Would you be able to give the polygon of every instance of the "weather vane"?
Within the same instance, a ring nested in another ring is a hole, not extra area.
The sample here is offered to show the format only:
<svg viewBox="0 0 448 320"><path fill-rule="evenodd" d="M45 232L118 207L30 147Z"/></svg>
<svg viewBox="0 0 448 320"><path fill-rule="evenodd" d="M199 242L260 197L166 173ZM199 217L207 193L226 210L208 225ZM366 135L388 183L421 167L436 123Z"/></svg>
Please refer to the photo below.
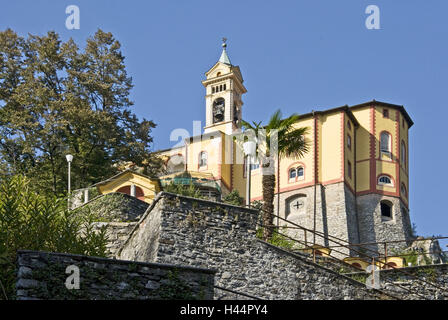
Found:
<svg viewBox="0 0 448 320"><path fill-rule="evenodd" d="M225 37L222 38L223 43L222 46L224 47L228 46L226 44L227 38Z"/></svg>

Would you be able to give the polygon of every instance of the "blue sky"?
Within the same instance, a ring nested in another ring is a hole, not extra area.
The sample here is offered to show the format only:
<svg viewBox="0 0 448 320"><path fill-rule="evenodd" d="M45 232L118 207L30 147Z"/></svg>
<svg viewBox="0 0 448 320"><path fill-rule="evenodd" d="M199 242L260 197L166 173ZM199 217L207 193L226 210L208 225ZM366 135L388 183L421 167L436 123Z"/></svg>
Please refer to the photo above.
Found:
<svg viewBox="0 0 448 320"><path fill-rule="evenodd" d="M111 1L62 1L5 1L0 12L0 29L11 28L20 34L42 34L55 29L65 41L71 37L80 45L99 28L112 32L121 43L129 75L133 78L132 98L135 103L134 111L138 116L154 120L159 126L154 132L155 149L170 147L169 134L174 128L185 128L192 132L192 120L205 121L204 89L201 83L205 73L218 59L221 52L220 42L223 36L228 38L228 52L232 63L240 66L248 92L244 97L243 117L247 120L266 120L275 109L280 108L285 115L295 112L302 113L345 105L354 105L374 99L405 106L415 123L410 132L410 196L411 220L416 223L419 234L427 235L440 234L447 235L448 216L444 201L448 177L445 168L447 131L445 126L448 113L446 101L448 66L448 2L443 0L385 1L374 0L314 1L209 1ZM68 30L65 26L65 8L72 4L78 5L81 13L80 30ZM365 8L372 4L380 8L381 30L367 30Z"/></svg>

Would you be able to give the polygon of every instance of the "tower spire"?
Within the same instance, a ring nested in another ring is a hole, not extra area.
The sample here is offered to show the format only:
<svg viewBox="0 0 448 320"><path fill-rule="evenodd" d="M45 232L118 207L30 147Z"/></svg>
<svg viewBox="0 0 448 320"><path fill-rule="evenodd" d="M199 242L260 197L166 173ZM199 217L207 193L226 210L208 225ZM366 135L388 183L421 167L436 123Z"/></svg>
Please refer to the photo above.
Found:
<svg viewBox="0 0 448 320"><path fill-rule="evenodd" d="M231 63L226 51L227 43L226 45L227 38L223 37L225 38L222 38L223 43L222 44L223 50L221 56L219 60L219 62L226 64L231 65Z"/></svg>

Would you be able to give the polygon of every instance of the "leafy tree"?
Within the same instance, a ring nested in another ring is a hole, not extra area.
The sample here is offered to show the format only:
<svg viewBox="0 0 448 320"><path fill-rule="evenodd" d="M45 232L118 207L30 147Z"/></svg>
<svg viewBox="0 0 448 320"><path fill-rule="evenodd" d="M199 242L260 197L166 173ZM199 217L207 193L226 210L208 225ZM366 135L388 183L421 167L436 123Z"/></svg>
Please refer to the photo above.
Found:
<svg viewBox="0 0 448 320"><path fill-rule="evenodd" d="M16 251L20 249L61 252L99 256L105 256L106 248L106 231L103 227L99 232L95 232L92 227L92 217L88 215L80 216L66 210L67 204L65 200L52 197L44 197L30 190L29 180L21 176L0 179L0 299L11 299L14 295L15 267Z"/></svg>
<svg viewBox="0 0 448 320"><path fill-rule="evenodd" d="M37 189L59 195L65 193L67 182L67 166L65 155L69 153L73 154L72 174L73 188L82 187L99 181L116 173L118 165L122 162L128 161L145 168L146 174L153 175L157 171L159 164L151 154L150 147L153 140L150 134L156 124L144 118L141 122L131 110L133 103L128 97L132 88L132 80L127 74L119 43L112 34L98 30L93 37L88 39L84 50L80 50L73 40L62 42L56 32L49 32L43 36L30 35L25 39L9 29L0 33L0 159L0 173L13 174L23 174L29 178Z"/></svg>
<svg viewBox="0 0 448 320"><path fill-rule="evenodd" d="M302 158L309 150L309 142L304 138L308 131L307 127L297 128L296 123L299 119L299 115L294 114L282 120L282 112L278 109L271 117L267 125L263 126L259 123L253 122L252 124L243 120L242 125L245 130L252 130L258 135L257 154L259 159L262 172L262 184L263 204L262 208L263 234L263 239L267 240L272 237L274 228L273 219L274 206L273 204L275 188L275 172L271 169L275 167L275 161L276 157L285 157Z"/></svg>
<svg viewBox="0 0 448 320"><path fill-rule="evenodd" d="M238 190L235 189L225 196L223 199L224 202L227 203L234 205L239 206L243 204L243 197L240 196Z"/></svg>

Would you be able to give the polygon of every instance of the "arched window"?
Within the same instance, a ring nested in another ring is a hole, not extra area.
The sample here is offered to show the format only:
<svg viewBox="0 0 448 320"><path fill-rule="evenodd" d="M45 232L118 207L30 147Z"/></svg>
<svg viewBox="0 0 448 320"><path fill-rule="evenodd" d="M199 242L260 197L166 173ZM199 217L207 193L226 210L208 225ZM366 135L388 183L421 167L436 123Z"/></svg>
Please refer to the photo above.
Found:
<svg viewBox="0 0 448 320"><path fill-rule="evenodd" d="M223 98L219 98L215 100L213 104L213 123L223 122L224 118L225 105L225 101Z"/></svg>
<svg viewBox="0 0 448 320"><path fill-rule="evenodd" d="M351 137L348 133L347 138L347 145L348 149L352 150L351 149L351 145L352 145L351 141Z"/></svg>
<svg viewBox="0 0 448 320"><path fill-rule="evenodd" d="M134 186L127 185L122 187L115 191L121 193L123 193L129 195L134 196L138 199L144 201L145 199L143 190L139 187L134 185ZM132 191L132 188L134 188L134 191ZM135 195L131 194L134 193Z"/></svg>
<svg viewBox="0 0 448 320"><path fill-rule="evenodd" d="M291 168L289 171L289 179L291 180L295 180L296 176L297 176L297 172L295 168Z"/></svg>
<svg viewBox="0 0 448 320"><path fill-rule="evenodd" d="M381 216L382 219L385 220L391 220L392 218L392 203L388 201L384 200L380 202Z"/></svg>
<svg viewBox="0 0 448 320"><path fill-rule="evenodd" d="M401 156L401 162L404 167L406 166L406 146L403 140L401 143L401 153L400 158Z"/></svg>
<svg viewBox="0 0 448 320"><path fill-rule="evenodd" d="M298 167L297 169L297 173L298 179L300 179L304 177L304 168L302 167Z"/></svg>
<svg viewBox="0 0 448 320"><path fill-rule="evenodd" d="M380 138L380 148L381 152L391 153L391 138L390 134L386 132L382 132Z"/></svg>
<svg viewBox="0 0 448 320"><path fill-rule="evenodd" d="M379 176L378 180L378 184L380 185L384 185L393 186L393 185L392 181L390 177L386 175L382 175L380 176Z"/></svg>
<svg viewBox="0 0 448 320"><path fill-rule="evenodd" d="M199 167L203 167L207 166L207 152L203 151L199 154Z"/></svg>

